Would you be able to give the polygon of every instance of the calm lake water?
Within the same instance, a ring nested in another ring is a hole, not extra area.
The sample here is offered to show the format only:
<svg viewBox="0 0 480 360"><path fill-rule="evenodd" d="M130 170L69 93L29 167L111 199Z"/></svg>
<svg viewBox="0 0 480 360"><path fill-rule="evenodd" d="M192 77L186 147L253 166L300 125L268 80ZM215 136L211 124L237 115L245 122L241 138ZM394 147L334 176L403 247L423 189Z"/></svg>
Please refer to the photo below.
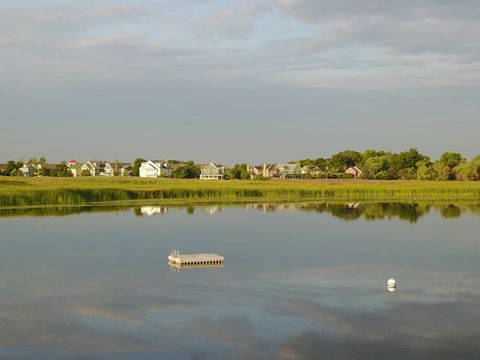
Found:
<svg viewBox="0 0 480 360"><path fill-rule="evenodd" d="M480 205L344 204L295 204L291 205L259 205L174 207L43 209L32 211L0 211L0 359L401 359L480 359ZM185 253L214 252L226 257L222 268L171 269L166 258L174 247ZM398 281L397 291L389 293L385 283L391 276Z"/></svg>

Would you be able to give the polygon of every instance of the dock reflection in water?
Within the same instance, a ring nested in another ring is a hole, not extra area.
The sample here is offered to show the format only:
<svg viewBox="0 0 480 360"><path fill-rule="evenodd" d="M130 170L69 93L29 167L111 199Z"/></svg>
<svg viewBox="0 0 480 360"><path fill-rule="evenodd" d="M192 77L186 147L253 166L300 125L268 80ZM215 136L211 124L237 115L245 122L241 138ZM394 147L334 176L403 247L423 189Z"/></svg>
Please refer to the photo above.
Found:
<svg viewBox="0 0 480 360"><path fill-rule="evenodd" d="M197 269L216 268L214 269L224 268L224 264L223 263L213 264L180 264L173 262L169 261L168 264L170 268L171 272L178 273L179 273L183 270L192 269Z"/></svg>

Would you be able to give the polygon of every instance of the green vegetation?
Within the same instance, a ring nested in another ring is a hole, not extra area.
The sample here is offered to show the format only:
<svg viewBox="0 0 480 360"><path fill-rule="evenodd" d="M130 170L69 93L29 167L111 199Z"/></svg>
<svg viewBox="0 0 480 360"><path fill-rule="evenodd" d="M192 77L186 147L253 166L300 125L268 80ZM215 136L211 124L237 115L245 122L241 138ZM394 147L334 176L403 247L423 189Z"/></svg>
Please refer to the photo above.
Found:
<svg viewBox="0 0 480 360"><path fill-rule="evenodd" d="M253 201L257 200L272 201L286 201L342 199L349 200L380 200L447 199L480 199L480 182L385 181L323 180L260 181L246 180L212 181L173 179L149 179L126 177L38 178L2 177L0 181L0 207L17 207L47 205L80 205L111 202L153 201L157 203L218 202Z"/></svg>
<svg viewBox="0 0 480 360"><path fill-rule="evenodd" d="M225 173L227 179L241 179L243 180L250 179L250 174L247 169L247 164L241 163L243 164L237 164L232 168L231 169L227 169L226 174Z"/></svg>
<svg viewBox="0 0 480 360"><path fill-rule="evenodd" d="M142 158L136 158L133 164L133 169L131 175L134 176L138 177L139 175L139 170L143 161L144 163L146 160ZM83 173L82 171L82 175L83 177Z"/></svg>
<svg viewBox="0 0 480 360"><path fill-rule="evenodd" d="M184 163L182 163L178 161L177 160L174 164L174 165L178 165L173 172L173 177L177 179L195 179L199 178L201 171L200 166L193 163L195 162L192 161L188 161Z"/></svg>
<svg viewBox="0 0 480 360"><path fill-rule="evenodd" d="M345 170L351 166L358 166L362 171L361 178L373 180L448 180L474 181L480 179L480 155L468 162L460 153L450 152L446 152L441 155L440 159L434 162L427 156L421 153L417 149L413 148L407 151L396 153L373 150L368 150L362 153L351 150L342 151L327 159L321 158L300 160L300 165L310 168L319 168L323 170L323 174L318 177L325 178L341 178L345 176Z"/></svg>
<svg viewBox="0 0 480 360"><path fill-rule="evenodd" d="M327 158L320 158L290 161L290 163L299 163L302 168L302 174L298 173L297 175L306 179L318 178L327 179L349 179L353 176L345 173L347 168L355 166L361 170L360 178L371 180L433 180L444 181L448 180L471 181L480 180L480 155L470 160L465 159L460 153L452 152L444 152L437 161L433 161L427 156L421 153L414 147L408 150L398 153L380 150L367 150L362 153L354 150L344 150ZM71 174L68 167L63 163L55 169L47 168L45 156L38 159L32 158L27 162L10 160L3 166L4 170L0 171L0 175L7 176L24 176L20 169L24 164L29 170L26 176L44 176L67 177ZM168 160L168 164L173 170L172 178L181 179L194 179L200 177L200 166L192 161ZM241 163L225 169L225 180L248 179L253 175L249 173L247 164ZM144 158L136 158L132 165L131 177L139 177L139 169ZM82 171L81 176L90 176L88 171ZM115 169L119 161L115 161Z"/></svg>

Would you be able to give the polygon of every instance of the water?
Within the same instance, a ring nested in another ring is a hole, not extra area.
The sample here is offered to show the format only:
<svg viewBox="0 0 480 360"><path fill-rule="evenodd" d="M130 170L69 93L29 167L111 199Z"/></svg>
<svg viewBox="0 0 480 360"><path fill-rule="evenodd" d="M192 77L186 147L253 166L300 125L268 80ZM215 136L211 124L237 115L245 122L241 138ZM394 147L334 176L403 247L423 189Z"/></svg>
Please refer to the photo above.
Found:
<svg viewBox="0 0 480 360"><path fill-rule="evenodd" d="M39 216L57 210L2 211L0 216L0 359L388 359L478 359L480 352L480 275L479 205L345 204L297 204L291 205L172 207L57 209L60 216ZM224 268L170 269L166 258L173 248L186 252L214 252L225 256ZM385 283L391 276L398 281L397 291L389 294Z"/></svg>

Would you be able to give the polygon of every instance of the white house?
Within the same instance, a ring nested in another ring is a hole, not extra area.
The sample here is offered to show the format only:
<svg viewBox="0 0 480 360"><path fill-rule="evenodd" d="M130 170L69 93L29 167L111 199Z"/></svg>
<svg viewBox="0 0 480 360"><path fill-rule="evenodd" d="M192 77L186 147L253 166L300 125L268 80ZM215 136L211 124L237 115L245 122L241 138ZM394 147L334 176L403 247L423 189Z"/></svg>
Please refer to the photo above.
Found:
<svg viewBox="0 0 480 360"><path fill-rule="evenodd" d="M139 176L145 178L168 177L172 177L172 169L168 167L167 163L163 161L154 161L150 160L142 163L139 169Z"/></svg>

